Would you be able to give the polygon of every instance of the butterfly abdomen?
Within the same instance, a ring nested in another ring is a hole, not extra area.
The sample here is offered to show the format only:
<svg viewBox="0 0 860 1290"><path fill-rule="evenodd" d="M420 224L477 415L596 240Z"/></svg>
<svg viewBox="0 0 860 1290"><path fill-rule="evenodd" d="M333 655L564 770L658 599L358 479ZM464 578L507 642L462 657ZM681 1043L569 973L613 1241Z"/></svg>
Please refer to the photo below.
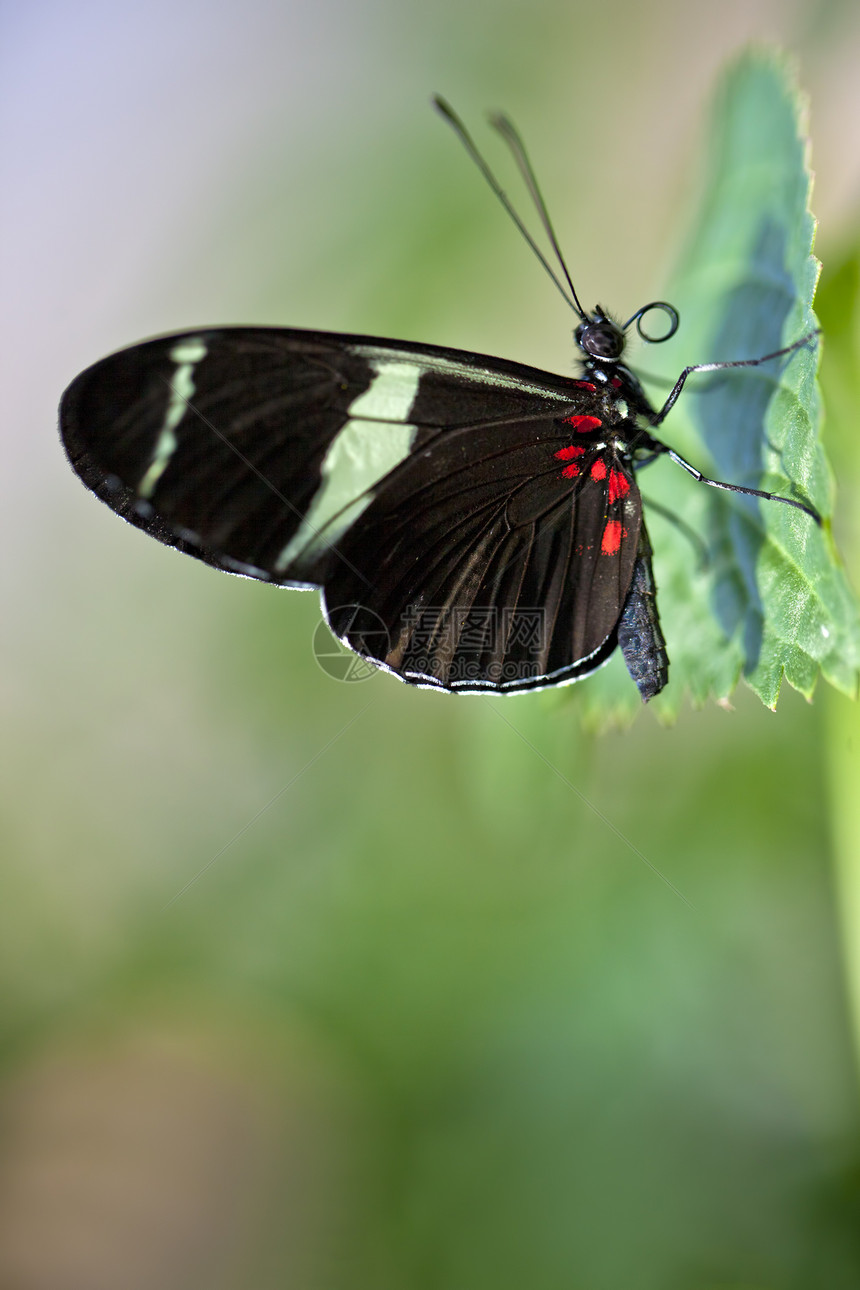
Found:
<svg viewBox="0 0 860 1290"><path fill-rule="evenodd" d="M630 674L639 689L642 699L647 702L664 688L668 680L669 660L657 610L656 587L653 574L650 544L644 522L640 527L638 550L631 585L618 624L617 633L618 643Z"/></svg>

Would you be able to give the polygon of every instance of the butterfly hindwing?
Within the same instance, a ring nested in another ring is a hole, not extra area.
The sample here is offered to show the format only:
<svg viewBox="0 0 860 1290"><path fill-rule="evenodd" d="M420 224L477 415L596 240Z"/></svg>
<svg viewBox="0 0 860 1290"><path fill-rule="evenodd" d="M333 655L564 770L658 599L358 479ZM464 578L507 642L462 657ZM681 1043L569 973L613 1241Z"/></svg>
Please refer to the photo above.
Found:
<svg viewBox="0 0 860 1290"><path fill-rule="evenodd" d="M385 481L361 522L346 534L324 584L326 608L333 630L350 646L412 682L463 691L492 689L519 691L579 678L598 667L616 645L613 636L631 584L641 524L641 498L630 471L619 460L607 469L605 450L581 444L581 472L573 478L558 457L571 438L562 421L483 426L440 436L424 453L407 461Z"/></svg>

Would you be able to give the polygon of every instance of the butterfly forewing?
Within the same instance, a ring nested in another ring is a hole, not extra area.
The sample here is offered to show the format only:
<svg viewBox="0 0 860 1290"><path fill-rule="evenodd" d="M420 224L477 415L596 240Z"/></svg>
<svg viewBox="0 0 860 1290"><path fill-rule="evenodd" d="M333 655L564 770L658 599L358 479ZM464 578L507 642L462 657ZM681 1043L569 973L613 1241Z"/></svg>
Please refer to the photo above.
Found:
<svg viewBox="0 0 860 1290"><path fill-rule="evenodd" d="M374 373L369 361L346 349L318 343L312 335L261 329L233 329L173 336L120 352L82 374L68 390L61 408L62 432L71 460L86 484L134 523L216 565L266 578L278 577L277 560L305 517L319 485L324 457L350 417L350 409L371 386Z"/></svg>
<svg viewBox="0 0 860 1290"><path fill-rule="evenodd" d="M235 328L173 335L121 351L83 372L68 389L61 405L61 429L70 460L86 484L124 517L158 537L220 567L288 583L304 548L336 512L360 501L380 478L440 429L510 416L544 414L548 405L569 403L577 385L524 367L446 349L284 329Z"/></svg>

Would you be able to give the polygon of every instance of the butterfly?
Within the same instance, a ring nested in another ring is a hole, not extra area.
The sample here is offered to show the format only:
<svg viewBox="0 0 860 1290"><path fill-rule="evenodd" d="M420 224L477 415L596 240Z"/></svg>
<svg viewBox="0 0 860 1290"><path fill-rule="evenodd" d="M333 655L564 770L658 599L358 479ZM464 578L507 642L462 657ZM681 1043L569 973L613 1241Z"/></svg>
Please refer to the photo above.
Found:
<svg viewBox="0 0 860 1290"><path fill-rule="evenodd" d="M644 702L667 684L669 661L659 621L650 546L636 474L640 466L665 454L706 485L789 504L819 520L812 507L801 501L708 478L655 435L691 373L752 366L792 352L812 337L760 358L687 367L659 410L651 406L637 377L622 360L630 327L651 343L668 339L678 329L678 312L665 301L652 301L621 325L600 305L588 313L580 306L522 142L506 117L492 119L514 152L566 280L565 287L525 228L458 117L443 100L435 100L579 319L574 335L582 368L574 378L464 351L372 337L280 328L201 328L145 341L104 358L78 376L62 396L59 426L69 461L86 486L122 517L162 542L228 572L292 587L320 587L324 616L341 642L370 662L412 684L465 693L520 693L589 676L619 648ZM652 310L668 317L668 330L654 338L641 324Z"/></svg>

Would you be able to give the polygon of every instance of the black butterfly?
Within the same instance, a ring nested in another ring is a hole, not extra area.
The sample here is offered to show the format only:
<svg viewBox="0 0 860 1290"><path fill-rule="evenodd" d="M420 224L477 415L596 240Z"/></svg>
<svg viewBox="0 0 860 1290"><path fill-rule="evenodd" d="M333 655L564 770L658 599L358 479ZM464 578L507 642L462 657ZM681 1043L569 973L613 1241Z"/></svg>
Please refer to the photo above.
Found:
<svg viewBox="0 0 860 1290"><path fill-rule="evenodd" d="M655 301L618 326L600 306L587 315L579 304L524 150L509 121L495 118L521 167L569 287L583 369L579 380L465 352L366 337L272 328L200 329L144 342L104 359L78 376L63 396L59 418L66 451L82 481L124 518L164 542L229 572L295 587L321 587L325 615L334 633L355 652L410 683L463 692L517 692L571 682L593 672L619 647L645 702L668 681L668 660L657 613L650 547L635 475L637 466L665 453L703 483L796 506L819 519L806 503L706 478L654 435L692 372L753 365L790 352L811 338L759 359L687 367L659 412L651 407L635 375L622 362L626 331L634 322L645 340L665 340L678 329L677 311ZM457 117L437 101L564 295L568 294L519 220ZM659 339L644 334L641 318L653 308L669 315L669 331Z"/></svg>

